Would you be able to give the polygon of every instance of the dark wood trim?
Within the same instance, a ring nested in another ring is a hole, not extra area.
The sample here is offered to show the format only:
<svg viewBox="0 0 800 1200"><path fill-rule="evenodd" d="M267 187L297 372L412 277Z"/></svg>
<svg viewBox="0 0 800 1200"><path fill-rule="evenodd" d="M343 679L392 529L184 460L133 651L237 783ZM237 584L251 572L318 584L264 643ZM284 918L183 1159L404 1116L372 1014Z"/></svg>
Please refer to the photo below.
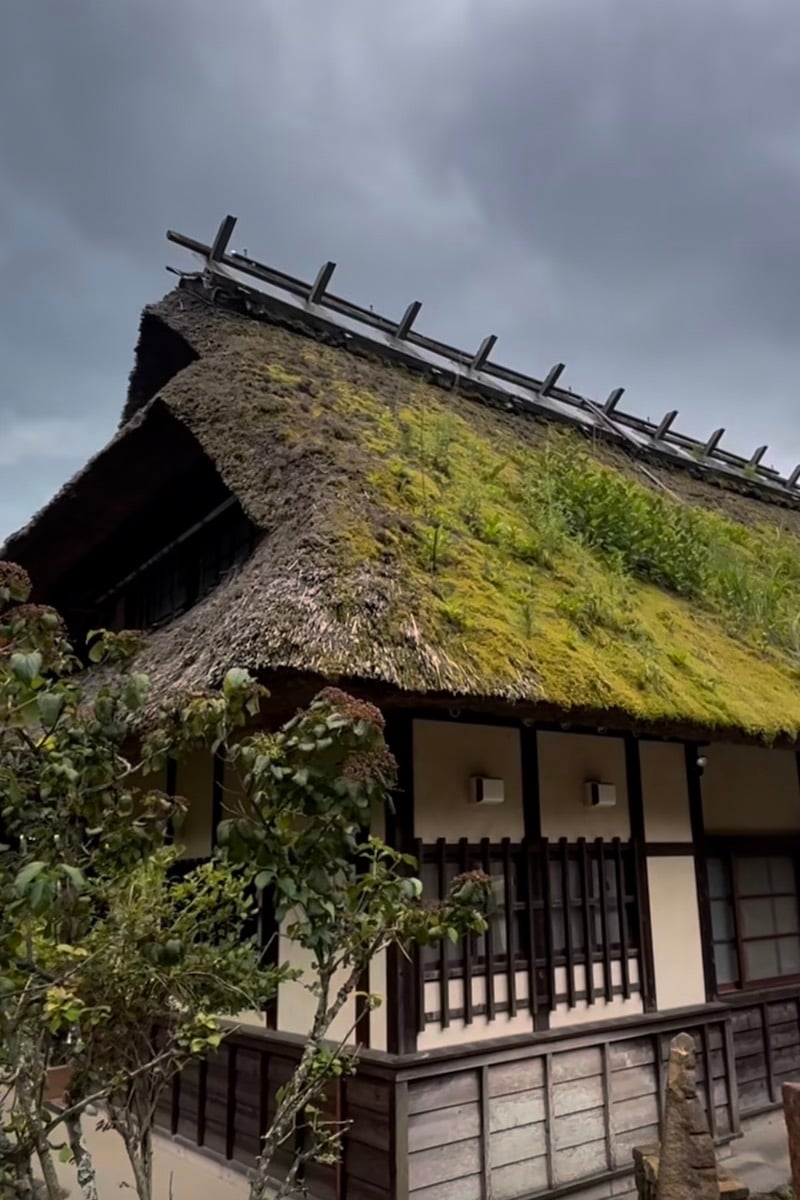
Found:
<svg viewBox="0 0 800 1200"><path fill-rule="evenodd" d="M615 865L615 874L619 909L618 916L620 924L620 955L622 986L622 994L625 999L629 999L631 995L630 968L629 960L630 954L630 939L628 925L628 912L625 900L626 892L625 875L621 839L617 837L613 841ZM607 923L607 912L605 917L606 925L604 932L604 944L608 944ZM603 900L603 907L607 909L604 895ZM609 964L609 978L613 981Z"/></svg>
<svg viewBox="0 0 800 1200"><path fill-rule="evenodd" d="M198 1087L196 1133L196 1139L198 1146L203 1146L205 1141L206 1106L207 1094L208 1063L206 1059L201 1059L198 1065Z"/></svg>
<svg viewBox="0 0 800 1200"><path fill-rule="evenodd" d="M566 966L566 988L568 1009L574 1008L576 999L575 966L575 958L572 927L572 907L570 902L568 840L565 836L559 839L559 857L561 880L561 901L563 913ZM550 1004L555 1005L555 994Z"/></svg>
<svg viewBox="0 0 800 1200"><path fill-rule="evenodd" d="M462 940L464 1004L464 1020L467 1025L471 1024L473 1020L472 976L472 961L473 947L471 935L466 934ZM462 873L466 873L469 869L469 839L463 836L459 841L459 868Z"/></svg>
<svg viewBox="0 0 800 1200"><path fill-rule="evenodd" d="M702 954L705 994L707 1002L713 999L717 992L707 862L708 846L706 841L703 810L701 776L697 764L697 746L687 742L684 748L688 799L692 837Z"/></svg>
<svg viewBox="0 0 800 1200"><path fill-rule="evenodd" d="M543 922L544 926L547 981L546 1003L536 1017L534 1027L537 1031L549 1029L551 1007L555 1005L556 988L552 928L552 922L548 915L551 911L552 904L550 870L549 840L543 837L539 843L540 861L542 876L542 892L545 917Z"/></svg>
<svg viewBox="0 0 800 1200"><path fill-rule="evenodd" d="M714 1080L711 1054L707 1027L701 1027L700 1035L704 1065L707 1117L712 1138L716 1141L717 1137L717 1130L716 1107L714 1101Z"/></svg>
<svg viewBox="0 0 800 1200"><path fill-rule="evenodd" d="M584 941L585 990L588 1005L594 1004L595 998L594 973L594 949L593 922L590 906L590 878L586 842L585 838L579 838L578 843L578 858L581 898L581 907ZM603 947L604 958L610 953L607 941ZM599 885L604 893L604 881Z"/></svg>
<svg viewBox="0 0 800 1200"><path fill-rule="evenodd" d="M597 855L597 874L600 878L600 927L603 943L602 949L603 957L603 986L607 1001L609 1005L614 995L614 973L612 965L612 948L610 948L610 938L608 928L608 897L606 893L606 857L602 838L595 838L595 851ZM624 904L625 893L622 893L622 904Z"/></svg>
<svg viewBox="0 0 800 1200"><path fill-rule="evenodd" d="M645 853L647 858L656 857L691 857L694 853L694 846L692 841L685 842L648 842L645 846Z"/></svg>
<svg viewBox="0 0 800 1200"><path fill-rule="evenodd" d="M486 1013L489 1021L494 1020L496 1015L494 957L494 941L491 923L488 923L484 936L485 940L485 960L484 969L486 993ZM491 875L490 841L487 837L481 840L481 856L483 869L487 875Z"/></svg>
<svg viewBox="0 0 800 1200"><path fill-rule="evenodd" d="M502 840L503 856L504 886L504 908L506 939L506 971L508 998L508 1010L511 1017L516 1016L518 1010L516 990L516 966L515 959L516 925L514 910L514 898L512 886L512 872L511 843L509 837Z"/></svg>
<svg viewBox="0 0 800 1200"><path fill-rule="evenodd" d="M537 943L535 927L534 896L534 850L527 838L523 844L525 881L527 949L528 953L528 1003L533 1028L537 1027L536 1023L539 1009L539 992L537 974Z"/></svg>
<svg viewBox="0 0 800 1200"><path fill-rule="evenodd" d="M657 1009L648 875L645 853L646 844L640 756L638 740L632 735L626 733L624 740L631 840L633 844L636 879L636 893L639 930L639 944L640 982L644 1012L652 1012Z"/></svg>
<svg viewBox="0 0 800 1200"><path fill-rule="evenodd" d="M392 804L386 814L386 840L388 845L404 853L413 853L415 842L414 837L413 716L406 712L394 712L387 721L385 736L387 743L397 762L397 785L392 797ZM387 952L387 1048L390 1053L403 1054L415 1052L418 1028L424 1028L424 1004L415 991L415 976L421 977L422 972L415 969L415 964L395 946L390 946Z"/></svg>
<svg viewBox="0 0 800 1200"><path fill-rule="evenodd" d="M554 1165L555 1161L555 1118L552 1071L552 1054L546 1053L543 1060L545 1112L546 1162L548 1188L552 1189L555 1183Z"/></svg>
<svg viewBox="0 0 800 1200"><path fill-rule="evenodd" d="M606 1042L601 1048L604 1110L604 1129L606 1144L606 1159L609 1170L613 1170L617 1167L615 1152L615 1146L613 1124L613 1102L609 1046Z"/></svg>
<svg viewBox="0 0 800 1200"><path fill-rule="evenodd" d="M225 1155L228 1160L234 1156L236 1128L237 1054L237 1045L229 1039L227 1043L227 1082Z"/></svg>
<svg viewBox="0 0 800 1200"><path fill-rule="evenodd" d="M391 1089L390 1108L390 1173L393 1200L408 1200L409 1192L409 1142L408 1138L409 1118L408 1083L399 1080Z"/></svg>
<svg viewBox="0 0 800 1200"><path fill-rule="evenodd" d="M772 1104L777 1103L777 1092L774 1063L774 1057L770 1029L768 1004L764 1001L759 1006L764 1047L765 1061L767 1071L768 1091Z"/></svg>
<svg viewBox="0 0 800 1200"><path fill-rule="evenodd" d="M480 1069L478 1078L480 1109L480 1131L481 1153L482 1183L482 1195L488 1200L492 1197L492 1181L490 1143L490 1134L491 1130L489 1106L489 1089L488 1066L484 1065Z"/></svg>
<svg viewBox="0 0 800 1200"><path fill-rule="evenodd" d="M181 1077L179 1073L173 1074L171 1089L171 1101L170 1124L171 1133L173 1136L177 1135L180 1110Z"/></svg>
<svg viewBox="0 0 800 1200"><path fill-rule="evenodd" d="M449 938L442 937L439 942L439 982L440 1004L440 1026L448 1029L450 1022L449 977L448 962ZM447 874L446 853L447 841L443 836L437 839L437 879L438 901L445 901L447 893Z"/></svg>
<svg viewBox="0 0 800 1200"><path fill-rule="evenodd" d="M730 1019L723 1022L723 1054L724 1058L728 1103L732 1134L737 1137L741 1130L741 1120L740 1116L738 1086L736 1075L735 1055L733 1037L733 1028Z"/></svg>
<svg viewBox="0 0 800 1200"><path fill-rule="evenodd" d="M524 828L524 834L527 839L537 839L542 836L538 744L538 736L537 729L524 724L520 728L520 742L522 781L522 797Z"/></svg>
<svg viewBox="0 0 800 1200"><path fill-rule="evenodd" d="M224 806L224 776L225 760L224 751L221 747L213 756L212 781L212 805L211 818L212 822L211 837L211 843L214 849L217 845L217 829L223 818Z"/></svg>

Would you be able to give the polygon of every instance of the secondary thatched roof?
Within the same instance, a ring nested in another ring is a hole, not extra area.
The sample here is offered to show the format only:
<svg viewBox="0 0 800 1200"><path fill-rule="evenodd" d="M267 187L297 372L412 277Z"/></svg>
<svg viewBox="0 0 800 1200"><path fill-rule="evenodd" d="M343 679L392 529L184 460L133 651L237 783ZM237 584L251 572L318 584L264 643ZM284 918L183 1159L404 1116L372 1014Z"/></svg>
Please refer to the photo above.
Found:
<svg viewBox="0 0 800 1200"><path fill-rule="evenodd" d="M163 694L216 682L229 665L375 681L413 693L448 693L600 714L616 713L652 728L687 727L797 740L800 729L800 511L788 500L783 506L658 463L632 460L624 451L534 418L500 411L467 394L445 391L400 367L329 344L308 330L241 316L198 299L190 285L145 312L123 427L115 440L3 552L53 579L100 545L134 500L121 484L115 507L107 493L113 479L134 479L140 493L149 477L123 467L150 455L152 473L169 469L154 451L173 438L170 456L187 453L188 430L263 534L242 570L194 608L150 636L140 664ZM56 568L46 552L55 543Z"/></svg>

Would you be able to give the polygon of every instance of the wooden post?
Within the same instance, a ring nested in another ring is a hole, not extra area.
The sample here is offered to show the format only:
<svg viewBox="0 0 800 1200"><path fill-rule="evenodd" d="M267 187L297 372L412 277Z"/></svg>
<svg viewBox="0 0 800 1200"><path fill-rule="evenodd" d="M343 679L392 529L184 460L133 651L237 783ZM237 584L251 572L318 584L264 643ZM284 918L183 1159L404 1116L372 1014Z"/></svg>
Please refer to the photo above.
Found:
<svg viewBox="0 0 800 1200"><path fill-rule="evenodd" d="M630 824L634 855L638 919L639 923L640 983L644 1011L656 1010L655 981L646 850L639 742L632 734L625 734L626 777L629 803Z"/></svg>
<svg viewBox="0 0 800 1200"><path fill-rule="evenodd" d="M386 843L404 853L414 853L413 720L409 713L393 713L387 721L386 741L397 762L398 770L398 782L393 798L394 810L386 813ZM390 1053L400 1054L415 1052L417 1037L417 1003L415 976L421 969L421 963L416 958L417 968L395 947L390 947L387 954L387 1048ZM420 1017L420 1024L424 1019L424 1011Z"/></svg>
<svg viewBox="0 0 800 1200"><path fill-rule="evenodd" d="M716 982L713 954L713 937L705 840L701 779L697 764L698 747L688 742L685 746L686 775L693 846L693 851L701 940L705 993L707 1003L715 998Z"/></svg>

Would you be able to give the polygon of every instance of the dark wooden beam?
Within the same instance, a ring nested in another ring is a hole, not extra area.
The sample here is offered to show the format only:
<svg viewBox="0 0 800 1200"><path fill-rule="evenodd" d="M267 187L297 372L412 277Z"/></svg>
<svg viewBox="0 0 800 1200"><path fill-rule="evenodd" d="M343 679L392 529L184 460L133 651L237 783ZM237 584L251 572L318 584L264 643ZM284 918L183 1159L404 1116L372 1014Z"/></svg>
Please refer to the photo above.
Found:
<svg viewBox="0 0 800 1200"><path fill-rule="evenodd" d="M685 746L685 765L691 829L702 953L705 994L708 1002L716 995L716 982L714 962L713 939L707 863L707 845L705 835L702 795L701 775L697 764L698 746L687 742Z"/></svg>
<svg viewBox="0 0 800 1200"><path fill-rule="evenodd" d="M386 815L386 843L404 853L414 853L413 718L410 713L397 712L391 714L387 722L386 741L397 762L397 786L393 795L393 805ZM417 1010L419 1005L415 987L415 975L421 974L421 963L417 955L417 966L395 947L390 947L387 953L387 1048L390 1053L400 1054L413 1053L416 1049L418 1023L424 1022L424 1011L418 1016Z"/></svg>
<svg viewBox="0 0 800 1200"><path fill-rule="evenodd" d="M472 935L466 934L462 940L463 967L464 1007L464 1021L467 1026L473 1022L472 979L473 974L472 953L473 946ZM468 872L470 868L469 841L465 836L459 840L459 868L462 873Z"/></svg>
<svg viewBox="0 0 800 1200"><path fill-rule="evenodd" d="M656 998L648 874L647 870L644 813L639 742L633 735L627 734L624 739L630 826L634 857L638 919L639 925L640 983L644 1011L650 1012L656 1009Z"/></svg>
<svg viewBox="0 0 800 1200"><path fill-rule="evenodd" d="M540 785L538 757L538 738L536 729L524 724L520 728L520 737L524 833L526 838L532 841L541 838L541 818Z"/></svg>

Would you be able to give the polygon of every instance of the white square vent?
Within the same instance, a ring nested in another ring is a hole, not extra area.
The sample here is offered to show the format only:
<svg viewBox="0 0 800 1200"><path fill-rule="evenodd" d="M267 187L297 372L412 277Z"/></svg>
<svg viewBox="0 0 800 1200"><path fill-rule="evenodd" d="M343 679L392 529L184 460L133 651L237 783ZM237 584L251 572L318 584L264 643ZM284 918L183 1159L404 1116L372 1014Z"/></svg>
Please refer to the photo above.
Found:
<svg viewBox="0 0 800 1200"><path fill-rule="evenodd" d="M474 776L471 780L471 798L473 803L484 806L498 805L504 803L504 783L502 779Z"/></svg>
<svg viewBox="0 0 800 1200"><path fill-rule="evenodd" d="M616 803L616 786L612 784L593 781L588 781L585 786L585 807L614 807Z"/></svg>

